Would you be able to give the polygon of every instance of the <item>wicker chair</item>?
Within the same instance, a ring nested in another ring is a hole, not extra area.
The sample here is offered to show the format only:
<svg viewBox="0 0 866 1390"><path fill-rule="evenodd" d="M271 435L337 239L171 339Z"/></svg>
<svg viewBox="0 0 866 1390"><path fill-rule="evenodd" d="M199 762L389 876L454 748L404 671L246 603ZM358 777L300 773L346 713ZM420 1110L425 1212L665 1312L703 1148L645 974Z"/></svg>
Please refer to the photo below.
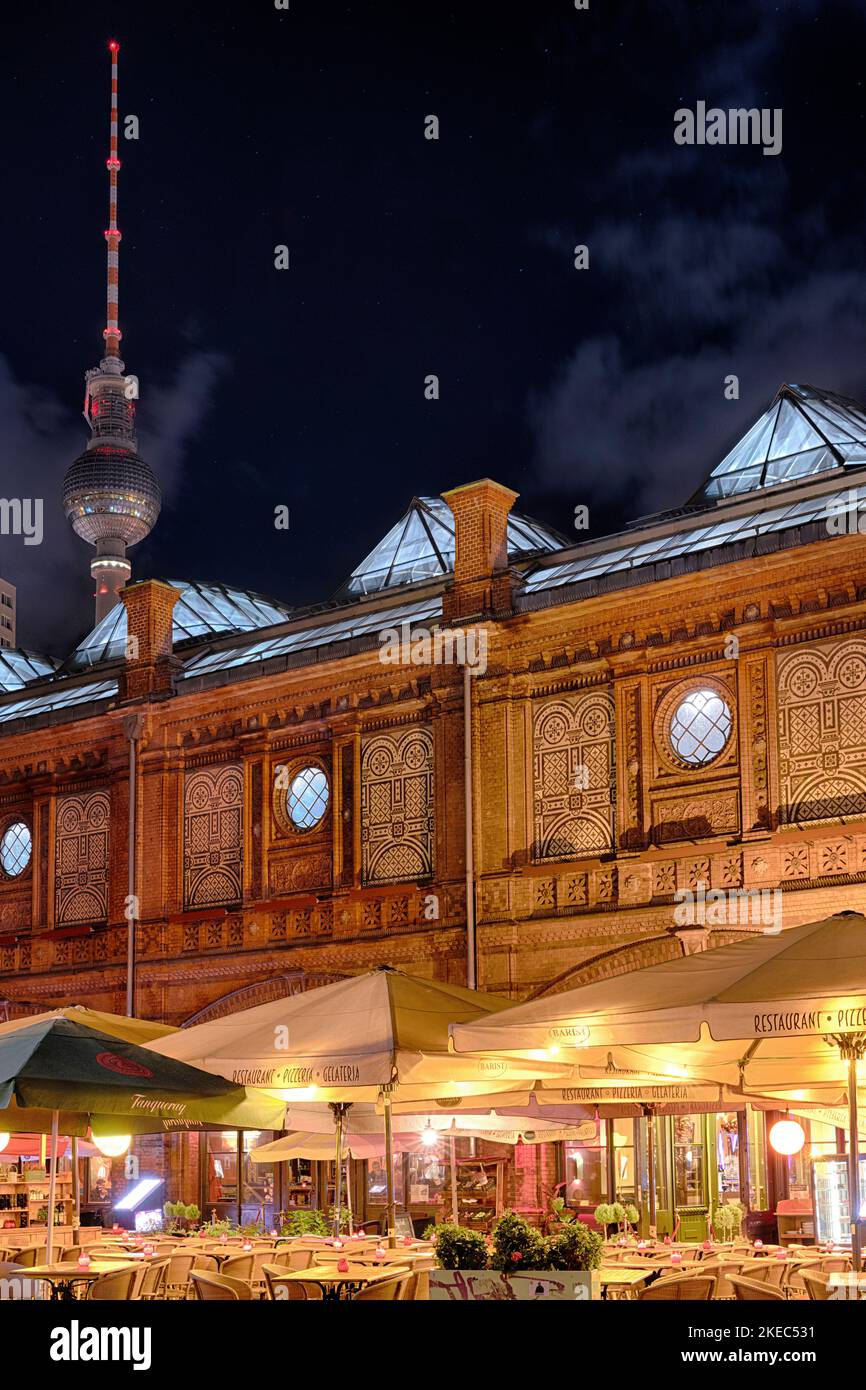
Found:
<svg viewBox="0 0 866 1390"><path fill-rule="evenodd" d="M249 1285L238 1279L216 1274L191 1271L190 1281L195 1292L195 1299L203 1301L242 1301L253 1299Z"/></svg>
<svg viewBox="0 0 866 1390"><path fill-rule="evenodd" d="M384 1280L368 1285L355 1294L352 1301L393 1301L403 1298L402 1288L408 1281L410 1276L405 1275L391 1279Z"/></svg>
<svg viewBox="0 0 866 1390"><path fill-rule="evenodd" d="M716 1286L716 1278L698 1275L694 1275L690 1274L662 1278L638 1293L639 1301L683 1300L694 1301L708 1301L713 1298Z"/></svg>
<svg viewBox="0 0 866 1390"><path fill-rule="evenodd" d="M168 1266L164 1280L164 1297L169 1300L182 1300L188 1296L190 1274L195 1262L196 1256L191 1253L171 1255L168 1259Z"/></svg>
<svg viewBox="0 0 866 1390"><path fill-rule="evenodd" d="M46 1251L44 1246L29 1246L20 1250L16 1256L15 1263L22 1266L30 1267L42 1263L45 1257Z"/></svg>
<svg viewBox="0 0 866 1390"><path fill-rule="evenodd" d="M147 1261L144 1267L144 1275L138 1296L142 1301L153 1301L164 1297L163 1289L167 1270L169 1265L169 1259Z"/></svg>
<svg viewBox="0 0 866 1390"><path fill-rule="evenodd" d="M830 1299L832 1291L829 1286L830 1272L825 1272L819 1269L802 1269L800 1273L810 1300L821 1301L826 1301Z"/></svg>
<svg viewBox="0 0 866 1390"><path fill-rule="evenodd" d="M767 1283L771 1282L770 1276L776 1262L765 1259L753 1259L742 1262L739 1273L744 1277L754 1282ZM778 1262L780 1273L784 1272L786 1267L782 1262Z"/></svg>
<svg viewBox="0 0 866 1390"><path fill-rule="evenodd" d="M219 1269L218 1262L215 1257L204 1252L198 1252L195 1256L192 1268L196 1271L218 1273Z"/></svg>
<svg viewBox="0 0 866 1390"><path fill-rule="evenodd" d="M733 1286L737 1300L742 1301L784 1301L785 1295L778 1289L766 1283L736 1275L731 1275L728 1282Z"/></svg>
<svg viewBox="0 0 866 1390"><path fill-rule="evenodd" d="M72 1263L77 1262L82 1253L83 1247L75 1245L64 1248L60 1253L59 1258L61 1263Z"/></svg>
<svg viewBox="0 0 866 1390"><path fill-rule="evenodd" d="M315 1253L310 1250L295 1250L284 1248L277 1251L273 1257L268 1263L273 1266L294 1271L306 1270L312 1265Z"/></svg>
<svg viewBox="0 0 866 1390"><path fill-rule="evenodd" d="M146 1271L139 1267L127 1267L101 1276L89 1285L85 1296L88 1301L127 1301L133 1299Z"/></svg>
<svg viewBox="0 0 866 1390"><path fill-rule="evenodd" d="M250 1254L242 1254L231 1257L223 1262L222 1273L228 1277L249 1282L253 1276L254 1255Z"/></svg>
<svg viewBox="0 0 866 1390"><path fill-rule="evenodd" d="M321 1286L312 1282L287 1279L283 1277L287 1272L285 1266L266 1264L261 1268L265 1279L267 1301L322 1301L323 1293Z"/></svg>

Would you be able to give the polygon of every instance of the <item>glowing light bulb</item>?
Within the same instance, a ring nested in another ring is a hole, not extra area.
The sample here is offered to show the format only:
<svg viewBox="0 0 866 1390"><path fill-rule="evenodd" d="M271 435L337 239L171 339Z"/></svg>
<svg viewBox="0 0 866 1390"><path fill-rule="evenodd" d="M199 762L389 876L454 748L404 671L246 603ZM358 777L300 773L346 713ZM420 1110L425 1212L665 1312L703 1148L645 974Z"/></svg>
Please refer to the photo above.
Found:
<svg viewBox="0 0 866 1390"><path fill-rule="evenodd" d="M555 1044L551 1044L547 1049L547 1053L549 1057L554 1058L559 1055L560 1051L560 1047Z"/></svg>
<svg viewBox="0 0 866 1390"><path fill-rule="evenodd" d="M421 1141L424 1146L428 1147L432 1147L436 1145L438 1141L438 1135L429 1122L421 1133Z"/></svg>
<svg viewBox="0 0 866 1390"><path fill-rule="evenodd" d="M768 1136L771 1147L781 1155L789 1156L799 1153L804 1145L806 1136L803 1127L797 1122L789 1119L776 1122L771 1128Z"/></svg>
<svg viewBox="0 0 866 1390"><path fill-rule="evenodd" d="M105 1156L111 1158L120 1157L126 1153L131 1143L131 1135L122 1135L118 1136L93 1136L92 1141L95 1147Z"/></svg>

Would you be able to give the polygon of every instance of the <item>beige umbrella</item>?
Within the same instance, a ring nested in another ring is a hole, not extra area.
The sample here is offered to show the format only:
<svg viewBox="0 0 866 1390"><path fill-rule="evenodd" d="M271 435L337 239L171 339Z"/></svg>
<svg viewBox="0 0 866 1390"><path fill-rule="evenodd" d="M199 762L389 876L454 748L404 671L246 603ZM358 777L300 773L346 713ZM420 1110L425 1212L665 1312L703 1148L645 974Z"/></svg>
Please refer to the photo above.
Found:
<svg viewBox="0 0 866 1390"><path fill-rule="evenodd" d="M845 912L775 934L751 934L729 945L644 969L518 1006L494 1018L453 1025L452 1035L456 1049L504 1054L542 1048L549 1056L570 1057L580 1069L583 1049L608 1048L614 1067L646 1073L678 1070L682 1079L711 1078L762 1093L796 1093L797 1089L848 1085L849 1181L853 1254L859 1269L861 1241L858 1148L857 1062L866 1054L866 917L857 912Z"/></svg>
<svg viewBox="0 0 866 1390"><path fill-rule="evenodd" d="M185 1029L149 1045L156 1051L253 1088L264 1088L288 1102L333 1106L338 1174L342 1131L348 1105L382 1097L386 1155L388 1233L394 1239L395 1213L391 1144L393 1095L407 1101L428 1102L438 1098L504 1089L522 1081L531 1082L539 1075L561 1076L565 1069L550 1061L505 1060L488 1057L457 1056L449 1051L449 1023L467 1021L507 1008L507 1002L495 996L383 968ZM342 1181L338 1179L334 1220L339 1221Z"/></svg>

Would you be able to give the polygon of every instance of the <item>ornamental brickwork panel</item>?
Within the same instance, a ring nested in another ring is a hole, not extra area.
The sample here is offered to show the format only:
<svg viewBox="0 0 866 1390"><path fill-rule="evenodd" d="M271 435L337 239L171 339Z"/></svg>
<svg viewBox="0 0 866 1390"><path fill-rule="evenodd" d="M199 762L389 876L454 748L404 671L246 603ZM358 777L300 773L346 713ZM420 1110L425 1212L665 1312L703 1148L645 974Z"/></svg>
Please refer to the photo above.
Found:
<svg viewBox="0 0 866 1390"><path fill-rule="evenodd" d="M242 893L243 771L240 764L226 763L189 772L186 777L184 799L184 899L187 907L239 902Z"/></svg>
<svg viewBox="0 0 866 1390"><path fill-rule="evenodd" d="M778 686L781 819L786 822L807 822L866 813L866 639L858 637L819 645L779 656L777 667Z"/></svg>
<svg viewBox="0 0 866 1390"><path fill-rule="evenodd" d="M108 886L110 804L108 792L95 791L89 793L64 795L59 798L57 807L55 851L55 909L57 925L106 922L108 914Z"/></svg>
<svg viewBox="0 0 866 1390"><path fill-rule="evenodd" d="M433 737L430 729L414 726L408 729L375 735L363 742L361 760L361 824L363 880L365 884L407 881L430 876L433 871L434 826Z"/></svg>
<svg viewBox="0 0 866 1390"><path fill-rule="evenodd" d="M582 857L609 850L612 845L612 788L614 753L614 706L611 692L597 690L574 696L554 698L536 702L533 713L533 856L536 861Z"/></svg>

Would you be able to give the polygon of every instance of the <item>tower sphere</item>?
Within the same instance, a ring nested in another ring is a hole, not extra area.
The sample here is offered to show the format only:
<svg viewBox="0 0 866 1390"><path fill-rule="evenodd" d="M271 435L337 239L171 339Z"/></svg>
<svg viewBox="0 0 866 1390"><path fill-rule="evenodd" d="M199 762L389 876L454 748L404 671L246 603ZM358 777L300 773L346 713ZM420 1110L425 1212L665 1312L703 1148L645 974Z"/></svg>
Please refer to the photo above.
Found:
<svg viewBox="0 0 866 1390"><path fill-rule="evenodd" d="M62 502L66 517L79 537L93 545L105 540L117 540L131 546L144 539L152 529L159 515L161 504L161 494L158 480L150 467L135 451L106 444L96 443L72 463L65 476L62 489Z"/></svg>

